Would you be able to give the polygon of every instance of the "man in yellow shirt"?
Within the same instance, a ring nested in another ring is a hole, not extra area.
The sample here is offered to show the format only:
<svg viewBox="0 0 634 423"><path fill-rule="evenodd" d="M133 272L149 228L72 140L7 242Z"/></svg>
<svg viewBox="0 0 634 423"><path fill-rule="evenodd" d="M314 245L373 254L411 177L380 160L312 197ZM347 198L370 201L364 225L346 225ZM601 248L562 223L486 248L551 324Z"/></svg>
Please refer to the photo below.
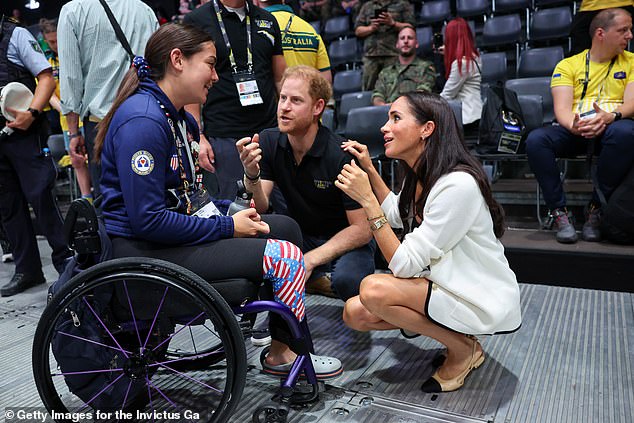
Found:
<svg viewBox="0 0 634 423"><path fill-rule="evenodd" d="M284 4L282 0L255 0L254 3L260 7L273 14L277 21L282 33L282 41L283 53L287 67L299 65L304 65L312 67L320 71L321 75L329 82L332 83L332 76L330 62L325 45L319 34L315 30L312 25L293 13L293 9L289 6Z"/></svg>
<svg viewBox="0 0 634 423"><path fill-rule="evenodd" d="M571 56L577 54L586 49L590 48L591 42L591 37L589 31L589 27L592 20L601 10L612 8L622 8L626 10L631 14L634 14L634 0L583 0L579 10L574 16L570 32L572 43Z"/></svg>
<svg viewBox="0 0 634 423"><path fill-rule="evenodd" d="M601 11L591 22L592 48L560 62L553 72L551 84L556 119L559 125L537 129L530 133L526 142L526 149L530 166L534 172L542 190L544 199L554 220L557 231L556 240L563 243L573 243L577 241L576 231L568 217L565 197L555 157L566 157L586 153L591 146L598 152L597 167L597 186L588 210L587 220L583 227L582 238L587 241L599 241L601 212L596 189L600 189L607 199L634 165L634 122L630 119L634 114L634 54L624 51L632 37L632 17L624 9L614 8Z"/></svg>

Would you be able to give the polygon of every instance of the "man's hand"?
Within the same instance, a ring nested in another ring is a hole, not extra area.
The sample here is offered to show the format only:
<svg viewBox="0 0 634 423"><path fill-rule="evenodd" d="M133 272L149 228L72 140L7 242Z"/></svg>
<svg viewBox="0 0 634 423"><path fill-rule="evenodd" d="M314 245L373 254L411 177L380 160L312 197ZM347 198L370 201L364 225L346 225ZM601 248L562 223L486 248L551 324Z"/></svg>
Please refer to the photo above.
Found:
<svg viewBox="0 0 634 423"><path fill-rule="evenodd" d="M215 158L214 153L211 145L207 139L204 134L200 134L199 151L199 157L198 155L199 164L201 167L211 172L215 172L215 166L214 168Z"/></svg>
<svg viewBox="0 0 634 423"><path fill-rule="evenodd" d="M598 137L605 131L606 127L614 121L614 114L605 111L595 102L592 104L595 111L595 115L587 119L580 120L578 124L580 135L588 139Z"/></svg>
<svg viewBox="0 0 634 423"><path fill-rule="evenodd" d="M246 137L242 138L236 142L236 147L239 153L241 161L243 165L244 171L248 178L253 179L257 178L260 172L259 162L262 158L262 151L259 145L259 134L254 134L254 137Z"/></svg>
<svg viewBox="0 0 634 423"><path fill-rule="evenodd" d="M384 12L380 14L378 19L374 19L371 21L376 21L380 24L385 25L389 27L393 27L396 23L392 16L389 12Z"/></svg>
<svg viewBox="0 0 634 423"><path fill-rule="evenodd" d="M84 137L80 133L79 135L70 139L69 146L69 152L72 162L78 164L85 163L86 159L87 152L86 150Z"/></svg>
<svg viewBox="0 0 634 423"><path fill-rule="evenodd" d="M15 119L7 123L7 126L14 129L27 130L35 120L32 115L30 111L22 111L7 107L7 111L14 115Z"/></svg>

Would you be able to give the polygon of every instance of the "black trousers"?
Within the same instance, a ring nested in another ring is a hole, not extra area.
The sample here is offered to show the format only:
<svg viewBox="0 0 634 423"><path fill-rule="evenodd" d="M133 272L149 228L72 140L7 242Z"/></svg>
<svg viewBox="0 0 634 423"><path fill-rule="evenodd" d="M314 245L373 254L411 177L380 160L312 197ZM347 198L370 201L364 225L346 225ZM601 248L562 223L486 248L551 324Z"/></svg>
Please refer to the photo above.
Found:
<svg viewBox="0 0 634 423"><path fill-rule="evenodd" d="M265 238L231 238L198 245L177 245L171 246L140 240L132 240L118 237L112 240L114 257L147 257L161 259L179 265L192 271L202 278L209 281L236 278L244 278L260 286L263 281L263 256L266 245ZM287 216L277 215L266 215L261 218L269 224L271 231L266 238L286 240L301 246L302 240L301 232L296 222ZM272 338L290 346L297 352L298 348L292 343L288 327L281 317L274 313L270 313L269 326ZM267 281L260 291L261 299L273 299L272 285ZM309 347L312 352L312 345L309 340ZM306 318L302 324L306 326Z"/></svg>
<svg viewBox="0 0 634 423"><path fill-rule="evenodd" d="M52 157L43 157L41 146L46 145L47 133L45 126L23 131L16 131L4 141L0 143L0 213L7 236L13 248L13 254L16 266L16 273L22 273L34 278L40 278L42 274L42 266L34 228L29 209L29 203L35 212L37 228L45 235L52 250L52 261L58 271L62 270L63 262L71 253L67 247L63 232L63 222L53 192L56 173Z"/></svg>

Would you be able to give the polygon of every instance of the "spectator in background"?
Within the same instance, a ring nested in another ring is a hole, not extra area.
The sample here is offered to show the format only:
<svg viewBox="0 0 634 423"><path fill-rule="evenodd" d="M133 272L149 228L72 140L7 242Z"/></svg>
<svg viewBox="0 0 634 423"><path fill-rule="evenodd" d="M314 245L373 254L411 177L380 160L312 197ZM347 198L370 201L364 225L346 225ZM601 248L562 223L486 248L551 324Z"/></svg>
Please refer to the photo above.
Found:
<svg viewBox="0 0 634 423"><path fill-rule="evenodd" d="M61 273L64 269L65 261L71 254L63 234L63 224L52 189L55 181L56 172L51 157L44 154L48 135L47 121L42 111L56 87L51 68L37 42L27 30L1 16L0 21L0 57L3 61L3 67L0 71L0 87L15 81L21 83L34 93L28 110L6 110L14 116L10 122L0 115L0 129L6 125L15 131L0 142L0 212L3 227L12 246L15 263L15 272L11 280L0 288L0 295L4 297L15 295L30 287L45 283L34 227L29 208L30 204L35 214L35 224L47 238L52 250L51 258L56 270Z"/></svg>
<svg viewBox="0 0 634 423"><path fill-rule="evenodd" d="M432 92L435 84L436 74L433 64L427 61L421 59L416 56L418 45L415 29L409 25L399 31L396 47L399 52L398 61L380 71L372 98L373 105L381 105L393 103L400 96L411 91L421 91Z"/></svg>
<svg viewBox="0 0 634 423"><path fill-rule="evenodd" d="M443 51L444 55L445 75L447 80L440 95L447 100L455 99L462 102L462 119L465 131L477 131L483 107L481 96L481 63L472 32L467 22L461 18L455 18L448 23L445 30Z"/></svg>
<svg viewBox="0 0 634 423"><path fill-rule="evenodd" d="M601 204L596 190L600 189L607 200L634 165L634 144L633 140L634 122L630 119L634 114L634 54L624 50L632 37L632 17L623 9L616 8L600 11L591 22L592 44L591 48L558 63L552 75L551 88L554 104L554 110L558 125L537 129L529 133L526 143L526 150L530 166L534 172L555 225L557 242L574 243L578 238L575 228L569 219L560 171L555 158L583 154L600 147L597 159L595 192L588 208L587 218L582 230L582 238L587 241L601 241Z"/></svg>
<svg viewBox="0 0 634 423"><path fill-rule="evenodd" d="M60 100L59 65L57 38L57 20L40 19L40 28L49 48L48 60L52 67L53 73L56 83L55 90L49 101L50 106L59 113L59 120L64 139L66 151L70 151L70 134L66 117L62 114ZM77 155L71 155L71 161L82 196L92 202L92 197L90 175L86 164L86 160ZM79 121L79 132L83 135L83 124Z"/></svg>
<svg viewBox="0 0 634 423"><path fill-rule="evenodd" d="M332 74L330 66L330 62L325 45L319 34L314 29L310 24L294 14L292 8L284 4L284 0L254 0L254 4L273 14L277 21L282 33L282 43L284 56L287 67L299 65L305 65L317 69L328 82L332 83Z"/></svg>
<svg viewBox="0 0 634 423"><path fill-rule="evenodd" d="M591 21L601 10L618 7L627 10L630 14L634 14L634 0L583 0L579 9L573 19L570 34L572 41L572 47L570 52L570 56L575 55L591 47L591 35L589 31Z"/></svg>
<svg viewBox="0 0 634 423"><path fill-rule="evenodd" d="M300 17L309 22L315 21L319 21L323 24L325 21L331 17L331 0L304 0L300 2Z"/></svg>
<svg viewBox="0 0 634 423"><path fill-rule="evenodd" d="M199 161L204 169L215 172L219 187L218 198L234 200L237 190L236 181L243 178L242 166L235 144L238 139L252 135L264 129L277 126L276 113L276 100L279 82L286 67L286 63L283 54L280 30L274 15L244 0L214 0L198 8L185 17L184 22L202 29L211 35L215 43L217 55L216 69L220 79L209 92L201 114L200 105L189 105L187 109L197 120L201 129ZM221 29L226 31L226 40Z"/></svg>
<svg viewBox="0 0 634 423"><path fill-rule="evenodd" d="M396 47L396 43L399 31L406 26L415 26L415 21L413 5L404 0L370 0L362 5L355 23L355 35L360 39L364 39L363 71L363 90L373 90L380 71L384 68L394 63L399 53Z"/></svg>
<svg viewBox="0 0 634 423"><path fill-rule="evenodd" d="M350 1L342 0L332 0L332 16L337 16L348 15L353 23L355 22L363 2L362 0L348 0Z"/></svg>
<svg viewBox="0 0 634 423"><path fill-rule="evenodd" d="M91 180L95 199L99 194L100 167L93 161L94 140L96 133L96 127L110 109L119 85L130 66L130 57L119 41L104 9L98 0L73 0L62 7L58 23L58 39L59 45L61 109L67 120L70 140L69 152L73 161L85 160L87 154ZM127 39L133 53L142 53L150 36L158 27L157 19L151 8L139 0L105 0ZM79 119L83 120L85 138L79 129Z"/></svg>

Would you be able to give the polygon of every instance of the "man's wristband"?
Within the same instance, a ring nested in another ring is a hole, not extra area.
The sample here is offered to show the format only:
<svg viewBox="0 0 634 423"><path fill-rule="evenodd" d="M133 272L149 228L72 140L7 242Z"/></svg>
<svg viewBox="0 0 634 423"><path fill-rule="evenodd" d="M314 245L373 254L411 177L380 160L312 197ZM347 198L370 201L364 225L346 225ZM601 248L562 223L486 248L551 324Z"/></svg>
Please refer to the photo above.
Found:
<svg viewBox="0 0 634 423"><path fill-rule="evenodd" d="M81 133L79 132L75 133L69 135L69 139L71 139L76 138L81 136Z"/></svg>
<svg viewBox="0 0 634 423"><path fill-rule="evenodd" d="M256 181L260 179L261 171L260 169L255 177L251 177L245 170L244 175L249 181Z"/></svg>

